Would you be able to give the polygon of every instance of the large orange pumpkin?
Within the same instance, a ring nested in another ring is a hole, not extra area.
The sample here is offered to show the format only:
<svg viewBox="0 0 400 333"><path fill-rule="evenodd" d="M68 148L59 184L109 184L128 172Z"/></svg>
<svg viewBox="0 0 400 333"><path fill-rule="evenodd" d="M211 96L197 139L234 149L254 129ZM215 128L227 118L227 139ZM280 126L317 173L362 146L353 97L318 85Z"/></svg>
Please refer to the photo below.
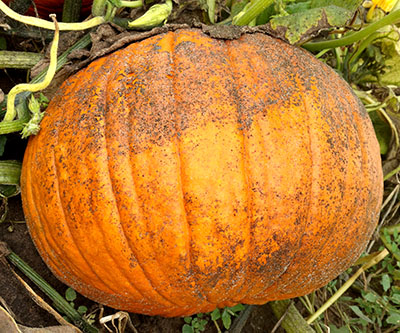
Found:
<svg viewBox="0 0 400 333"><path fill-rule="evenodd" d="M260 33L246 34L236 40L214 40L195 29L165 33L141 41L96 61L66 81L48 107L39 135L30 139L24 159L22 179L22 199L29 230L41 255L57 277L87 297L115 308L151 315L178 316L207 311L241 302L254 304L306 294L325 284L351 265L361 254L377 222L382 193L382 176L378 144L368 116L350 88L335 72L306 52Z"/></svg>

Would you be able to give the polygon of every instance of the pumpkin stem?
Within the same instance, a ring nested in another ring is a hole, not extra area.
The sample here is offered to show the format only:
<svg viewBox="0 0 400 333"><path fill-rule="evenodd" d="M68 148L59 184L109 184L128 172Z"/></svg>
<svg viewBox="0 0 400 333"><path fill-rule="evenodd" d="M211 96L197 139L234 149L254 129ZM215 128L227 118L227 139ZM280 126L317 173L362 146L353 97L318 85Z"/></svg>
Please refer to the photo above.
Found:
<svg viewBox="0 0 400 333"><path fill-rule="evenodd" d="M57 53L59 37L59 31L57 22L54 13L51 16L54 22L55 28L55 32L54 37L50 51L50 64L47 72L45 76L43 81L38 83L24 84L20 84L13 87L10 91L8 95L7 102L7 111L4 117L3 121L6 122L13 121L17 113L15 107L15 101L17 94L23 91L36 92L45 89L49 85L53 78L55 74L57 67Z"/></svg>

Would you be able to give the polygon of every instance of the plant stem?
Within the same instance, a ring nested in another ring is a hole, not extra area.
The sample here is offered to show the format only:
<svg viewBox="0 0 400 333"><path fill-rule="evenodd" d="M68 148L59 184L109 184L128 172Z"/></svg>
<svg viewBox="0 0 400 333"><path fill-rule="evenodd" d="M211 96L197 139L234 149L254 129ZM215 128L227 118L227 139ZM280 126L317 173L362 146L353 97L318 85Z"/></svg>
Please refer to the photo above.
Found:
<svg viewBox="0 0 400 333"><path fill-rule="evenodd" d="M158 26L162 24L166 21L172 10L173 5L171 0L167 0L162 4L157 4L152 6L141 16L133 21L128 22L128 28L133 29L149 29Z"/></svg>
<svg viewBox="0 0 400 333"><path fill-rule="evenodd" d="M121 0L121 7L132 8L138 8L142 6L143 4L142 0L132 1L125 1Z"/></svg>
<svg viewBox="0 0 400 333"><path fill-rule="evenodd" d="M57 58L57 62L56 71L57 71L68 62L68 57L73 51L87 47L91 42L91 38L89 33L88 33L84 35L84 36ZM36 76L35 77L30 83L37 83L43 80L49 68L45 68L41 73ZM28 94L24 97L26 97L30 94ZM21 95L23 94L22 92Z"/></svg>
<svg viewBox="0 0 400 333"><path fill-rule="evenodd" d="M400 20L400 9L392 12L386 16L379 20L371 24L365 28L359 31L349 34L344 37L338 39L318 42L305 43L302 47L310 51L319 51L325 49L329 49L349 45L369 36L376 31L381 28L387 25L393 24Z"/></svg>
<svg viewBox="0 0 400 333"><path fill-rule="evenodd" d="M15 132L21 131L26 123L30 120L30 115L26 104L24 100L24 102L17 104L16 108L19 116L17 120L9 121L8 122L2 121L0 123L0 135L3 135Z"/></svg>
<svg viewBox="0 0 400 333"><path fill-rule="evenodd" d="M28 107L27 107L24 102L23 105L16 106L24 109L25 110L24 115L16 120L10 121L4 121L0 122L0 133L1 135L6 134L17 132L23 129L25 124L29 121L30 115L29 117Z"/></svg>
<svg viewBox="0 0 400 333"><path fill-rule="evenodd" d="M54 302L55 306L59 309L75 324L83 328L85 332L93 333L97 333L98 330L82 319L81 315L54 289L35 271L17 255L14 252L10 251L6 256L8 260L20 270L41 290Z"/></svg>
<svg viewBox="0 0 400 333"><path fill-rule="evenodd" d="M30 115L25 101L29 96L32 93L28 91L22 91L17 97L17 101L16 106L18 115L18 119L10 122L0 122L0 135L19 131L23 129L24 124L28 122L30 118ZM75 50L84 48L91 44L91 38L89 32L78 41L61 55L58 57L56 71L58 71L68 60L69 54ZM37 83L42 81L47 73L48 67L47 67L29 83ZM18 101L23 101L21 103ZM2 105L0 103L0 108Z"/></svg>
<svg viewBox="0 0 400 333"><path fill-rule="evenodd" d="M239 26L247 25L254 19L263 11L270 5L275 1L273 0L255 0L246 10L244 13L240 13L236 16L233 18L232 23L236 25L241 25Z"/></svg>
<svg viewBox="0 0 400 333"><path fill-rule="evenodd" d="M8 95L7 102L7 111L2 122L6 122L14 120L15 116L16 116L15 101L17 94L23 91L36 92L41 90L47 87L50 83L55 74L57 65L57 53L59 37L59 32L57 22L53 16L54 24L56 28L50 52L50 64L47 72L45 76L43 81L38 83L20 84L13 87L10 91Z"/></svg>
<svg viewBox="0 0 400 333"><path fill-rule="evenodd" d="M362 41L356 50L351 56L349 60L349 67L351 67L350 65L356 61L361 54L379 35L379 33L378 32L374 32Z"/></svg>
<svg viewBox="0 0 400 333"><path fill-rule="evenodd" d="M0 69L8 68L25 69L29 69L33 67L37 62L43 58L42 54L32 52L28 52L6 51L0 51Z"/></svg>
<svg viewBox="0 0 400 333"><path fill-rule="evenodd" d="M82 4L82 0L64 0L63 10L62 15L62 21L65 22L76 22L79 20Z"/></svg>
<svg viewBox="0 0 400 333"><path fill-rule="evenodd" d="M398 167L391 171L387 174L384 177L384 181L387 180L393 176L397 173L400 172L400 164Z"/></svg>
<svg viewBox="0 0 400 333"><path fill-rule="evenodd" d="M273 312L278 319L285 315L281 322L281 327L284 328L287 333L315 333L314 329L308 324L302 316L294 305L291 300L281 300L275 301L269 303Z"/></svg>
<svg viewBox="0 0 400 333"><path fill-rule="evenodd" d="M107 0L94 0L92 4L92 15L95 17L100 16L104 16L106 11L105 7L106 5Z"/></svg>
<svg viewBox="0 0 400 333"><path fill-rule="evenodd" d="M51 22L43 19L21 15L12 10L0 0L0 10L4 12L8 16L13 19L22 23L51 30L55 30L54 24ZM104 18L100 16L97 16L87 21L76 23L62 23L64 22L59 23L59 27L60 31L79 31L91 28L99 25L105 22Z"/></svg>
<svg viewBox="0 0 400 333"><path fill-rule="evenodd" d="M311 324L315 320L333 304L336 302L339 297L343 295L346 290L351 287L351 286L359 276L366 270L376 264L388 255L389 253L387 249L384 249L376 255L372 257L369 261L363 264L351 278L344 283L330 299L326 302L312 315L307 319L307 323Z"/></svg>

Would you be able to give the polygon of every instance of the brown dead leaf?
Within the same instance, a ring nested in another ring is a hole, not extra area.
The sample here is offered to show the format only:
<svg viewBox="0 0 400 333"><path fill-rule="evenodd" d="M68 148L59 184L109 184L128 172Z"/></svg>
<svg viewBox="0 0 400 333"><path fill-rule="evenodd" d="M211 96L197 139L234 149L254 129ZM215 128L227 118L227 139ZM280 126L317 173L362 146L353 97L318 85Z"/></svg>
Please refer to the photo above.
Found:
<svg viewBox="0 0 400 333"><path fill-rule="evenodd" d="M53 326L42 328L32 328L17 324L13 317L6 311L4 307L0 306L0 332L9 333L75 333L80 332L69 326Z"/></svg>

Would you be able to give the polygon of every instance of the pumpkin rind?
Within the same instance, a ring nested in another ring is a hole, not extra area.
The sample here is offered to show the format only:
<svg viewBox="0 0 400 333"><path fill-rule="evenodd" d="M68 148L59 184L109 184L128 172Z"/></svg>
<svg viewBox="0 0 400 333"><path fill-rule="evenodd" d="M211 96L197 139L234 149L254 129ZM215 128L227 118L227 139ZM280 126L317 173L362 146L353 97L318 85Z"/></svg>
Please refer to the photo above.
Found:
<svg viewBox="0 0 400 333"><path fill-rule="evenodd" d="M94 62L65 82L47 109L39 135L30 139L25 155L21 181L23 205L30 233L43 259L61 280L89 298L119 309L152 315L175 316L188 315L242 302L257 304L306 294L324 285L352 264L362 252L376 225L382 196L382 176L378 143L368 116L348 85L335 73L308 53L262 34L245 34L240 39L228 41L213 39L194 29L170 32L141 41Z"/></svg>

